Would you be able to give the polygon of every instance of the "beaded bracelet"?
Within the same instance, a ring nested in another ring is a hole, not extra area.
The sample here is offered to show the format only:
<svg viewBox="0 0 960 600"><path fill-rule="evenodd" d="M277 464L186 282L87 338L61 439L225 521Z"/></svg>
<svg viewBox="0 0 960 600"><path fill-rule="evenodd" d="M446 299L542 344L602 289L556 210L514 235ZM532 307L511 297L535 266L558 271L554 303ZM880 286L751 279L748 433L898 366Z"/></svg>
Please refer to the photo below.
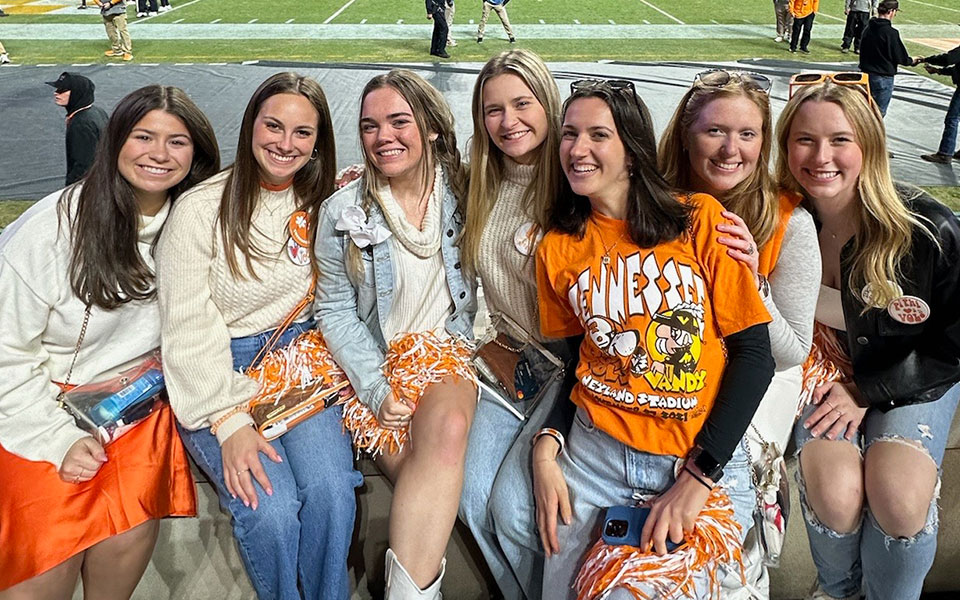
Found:
<svg viewBox="0 0 960 600"><path fill-rule="evenodd" d="M560 447L557 456L563 453L565 446L565 440L563 434L559 431L553 428L545 427L538 431L532 439L532 444L536 444L539 439L544 436L551 436L556 440Z"/></svg>
<svg viewBox="0 0 960 600"><path fill-rule="evenodd" d="M210 427L210 432L212 435L216 435L217 430L229 419L235 415L240 413L247 412L247 404L242 404L235 407L216 420Z"/></svg>

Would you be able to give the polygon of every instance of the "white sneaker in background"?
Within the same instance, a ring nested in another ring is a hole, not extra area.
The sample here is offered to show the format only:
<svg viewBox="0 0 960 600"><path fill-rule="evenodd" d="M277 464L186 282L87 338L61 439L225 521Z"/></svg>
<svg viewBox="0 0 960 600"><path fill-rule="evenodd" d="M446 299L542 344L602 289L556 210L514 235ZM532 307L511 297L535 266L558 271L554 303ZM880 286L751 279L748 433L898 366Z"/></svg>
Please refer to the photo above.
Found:
<svg viewBox="0 0 960 600"><path fill-rule="evenodd" d="M136 16L138 17L136 18L142 18L147 16L147 13L145 12L137 12Z"/></svg>
<svg viewBox="0 0 960 600"><path fill-rule="evenodd" d="M777 35L774 39L775 42L778 43L782 42L784 38L780 35Z"/></svg>
<svg viewBox="0 0 960 600"><path fill-rule="evenodd" d="M159 7L159 12L162 13L168 12L172 7L168 5L164 6Z"/></svg>
<svg viewBox="0 0 960 600"><path fill-rule="evenodd" d="M146 14L151 17L159 15L157 14L159 13L155 11L151 11Z"/></svg>
<svg viewBox="0 0 960 600"><path fill-rule="evenodd" d="M12 62L11 61L7 53L2 53L4 54L0 54L0 64L9 64Z"/></svg>

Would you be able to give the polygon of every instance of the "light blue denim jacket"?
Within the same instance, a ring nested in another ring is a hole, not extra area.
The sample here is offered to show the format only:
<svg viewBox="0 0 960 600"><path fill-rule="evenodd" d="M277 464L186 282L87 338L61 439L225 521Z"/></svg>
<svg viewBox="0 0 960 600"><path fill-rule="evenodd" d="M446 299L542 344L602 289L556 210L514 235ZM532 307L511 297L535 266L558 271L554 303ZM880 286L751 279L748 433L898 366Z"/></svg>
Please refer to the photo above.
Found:
<svg viewBox="0 0 960 600"><path fill-rule="evenodd" d="M379 244L360 250L365 272L361 283L355 284L348 275L347 248L353 242L347 232L336 230L335 226L343 210L349 206L362 204L362 180L356 180L328 198L320 209L315 248L319 269L315 305L315 318L328 348L337 362L345 371L359 398L376 414L390 389L382 370L386 348L383 327L394 300L394 266L392 254L396 238L392 236ZM447 282L454 304L454 311L444 324L450 334L460 334L472 340L474 319L477 311L475 278L466 274L461 265L460 249L457 245L463 225L463 217L457 209L457 202L444 173L441 215L441 251ZM380 208L376 203L367 210L368 224L388 227Z"/></svg>

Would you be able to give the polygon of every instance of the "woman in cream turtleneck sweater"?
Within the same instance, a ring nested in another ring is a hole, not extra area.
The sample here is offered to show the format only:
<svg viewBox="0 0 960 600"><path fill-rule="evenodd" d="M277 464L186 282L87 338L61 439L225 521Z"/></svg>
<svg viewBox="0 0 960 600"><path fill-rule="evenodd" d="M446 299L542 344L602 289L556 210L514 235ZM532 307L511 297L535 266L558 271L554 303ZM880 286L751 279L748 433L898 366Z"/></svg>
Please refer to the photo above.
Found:
<svg viewBox="0 0 960 600"><path fill-rule="evenodd" d="M105 129L98 158L83 181L40 200L0 235L0 458L0 599L70 598L80 577L87 598L130 598L153 552L160 517L195 515L195 492L187 457L179 441L170 407L162 407L106 448L80 427L57 402L60 387L110 379L160 344L160 325L155 292L153 247L179 194L219 169L219 152L212 126L197 106L178 88L153 85L136 90L119 102Z"/></svg>
<svg viewBox="0 0 960 600"><path fill-rule="evenodd" d="M163 353L171 403L181 425L181 435L189 452L218 489L222 506L231 514L241 557L260 599L309 598L345 600L349 595L346 561L355 515L354 489L362 480L354 468L349 438L342 433L339 407L327 409L268 443L258 432L245 408L257 389L257 382L243 374L275 330L310 291L316 266L306 245L297 242L311 239L320 206L333 190L335 154L331 117L323 91L315 81L288 72L267 78L250 99L243 117L235 165L188 192L171 216L158 255L158 279L162 324ZM277 340L277 349L313 326L311 307L306 306ZM309 218L309 236L294 229L295 214Z"/></svg>
<svg viewBox="0 0 960 600"><path fill-rule="evenodd" d="M498 313L508 317L563 360L568 352L563 342L544 340L540 333L534 253L546 227L548 217L562 181L558 158L560 98L555 81L543 61L529 50L508 50L488 61L479 74L473 93L474 132L471 151L471 173L464 244L465 265L479 276L487 307L495 323ZM506 598L540 598L542 555L536 533L529 462L530 438L537 433L561 388L559 380L541 396L540 404L526 422L519 420L488 394L482 396L470 435L464 486L459 513L472 531L503 594ZM500 330L504 346L518 346Z"/></svg>

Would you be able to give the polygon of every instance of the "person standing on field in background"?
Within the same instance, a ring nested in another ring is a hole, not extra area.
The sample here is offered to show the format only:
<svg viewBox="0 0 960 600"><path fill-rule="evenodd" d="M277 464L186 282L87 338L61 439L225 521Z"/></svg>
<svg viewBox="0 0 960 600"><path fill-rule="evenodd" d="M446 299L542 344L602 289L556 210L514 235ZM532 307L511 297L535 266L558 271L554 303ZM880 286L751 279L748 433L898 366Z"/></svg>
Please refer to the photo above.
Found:
<svg viewBox="0 0 960 600"><path fill-rule="evenodd" d="M773 40L778 43L785 41L790 42L793 17L790 11L790 0L773 0L776 18L777 35Z"/></svg>
<svg viewBox="0 0 960 600"><path fill-rule="evenodd" d="M126 8L126 0L93 0L99 5L107 35L111 43L112 48L104 53L106 57L120 57L125 61L131 61L133 57L131 40L127 29Z"/></svg>
<svg viewBox="0 0 960 600"><path fill-rule="evenodd" d="M878 0L845 0L845 10L846 20L841 47L841 53L848 53L852 41L855 54L859 54L859 50L862 36L871 15L875 13L877 9Z"/></svg>
<svg viewBox="0 0 960 600"><path fill-rule="evenodd" d="M452 29L455 13L455 7L454 0L447 0L446 13L446 21L448 30L446 46L457 46L457 43L452 34Z"/></svg>
<svg viewBox="0 0 960 600"><path fill-rule="evenodd" d="M45 82L54 88L54 101L56 105L64 107L66 111L66 162L67 166L65 184L68 186L82 179L95 161L96 152L100 137L108 122L108 116L104 110L94 104L95 85L89 78L73 73L63 72L56 81Z"/></svg>
<svg viewBox="0 0 960 600"><path fill-rule="evenodd" d="M814 19L819 7L819 0L790 0L790 12L793 16L792 33L790 39L790 52L795 53L799 47L799 51L809 55L808 45L810 40Z"/></svg>
<svg viewBox="0 0 960 600"><path fill-rule="evenodd" d="M446 0L425 0L425 5L427 13L427 19L432 20L434 25L431 42L430 55L442 58L449 58L449 54L445 50L448 37L448 27L446 17Z"/></svg>
<svg viewBox="0 0 960 600"><path fill-rule="evenodd" d="M510 43L515 43L516 39L510 23L506 9L506 5L510 0L483 0L482 14L478 29L477 38L477 43L482 43L486 24L491 9L496 12L507 34Z"/></svg>
<svg viewBox="0 0 960 600"><path fill-rule="evenodd" d="M884 117L894 90L894 78L899 65L910 66L918 64L908 53L897 30L892 27L892 20L900 10L898 0L882 0L878 6L877 12L878 16L870 20L862 36L859 70L869 75L869 92Z"/></svg>

